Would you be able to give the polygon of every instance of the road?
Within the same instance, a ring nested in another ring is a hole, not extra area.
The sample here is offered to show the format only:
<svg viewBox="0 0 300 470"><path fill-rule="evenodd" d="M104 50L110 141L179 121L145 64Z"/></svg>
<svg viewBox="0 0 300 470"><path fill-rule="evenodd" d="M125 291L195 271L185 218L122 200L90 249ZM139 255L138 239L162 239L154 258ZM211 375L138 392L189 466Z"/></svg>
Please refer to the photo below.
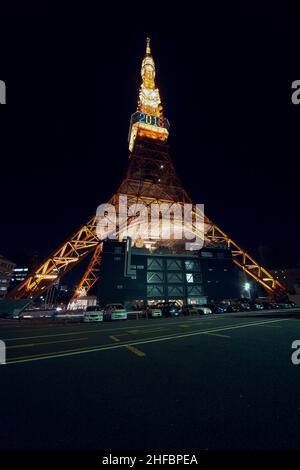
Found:
<svg viewBox="0 0 300 470"><path fill-rule="evenodd" d="M276 312L213 315L202 317L187 317L89 324L37 325L3 322L0 326L0 337L7 345L7 364L0 366L1 385L0 394L0 449L97 449L101 450L128 449L182 450L195 449L299 449L300 405L300 367L291 363L291 343L300 337L300 312Z"/></svg>

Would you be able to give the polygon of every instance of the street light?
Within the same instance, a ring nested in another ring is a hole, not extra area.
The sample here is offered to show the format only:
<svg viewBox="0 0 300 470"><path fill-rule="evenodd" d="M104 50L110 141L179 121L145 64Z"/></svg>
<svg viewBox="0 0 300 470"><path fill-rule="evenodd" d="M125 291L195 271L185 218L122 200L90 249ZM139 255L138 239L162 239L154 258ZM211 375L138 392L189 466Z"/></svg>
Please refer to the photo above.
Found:
<svg viewBox="0 0 300 470"><path fill-rule="evenodd" d="M244 285L244 290L248 293L248 297L251 298L251 286L249 282L246 282Z"/></svg>

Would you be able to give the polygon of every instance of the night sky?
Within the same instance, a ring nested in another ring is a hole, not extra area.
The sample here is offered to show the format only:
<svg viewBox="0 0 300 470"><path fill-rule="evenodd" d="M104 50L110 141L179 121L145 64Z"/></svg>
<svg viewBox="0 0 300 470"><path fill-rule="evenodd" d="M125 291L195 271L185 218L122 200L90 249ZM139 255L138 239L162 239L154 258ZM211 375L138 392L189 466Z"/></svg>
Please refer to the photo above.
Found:
<svg viewBox="0 0 300 470"><path fill-rule="evenodd" d="M297 265L300 258L299 239L300 224L299 210L300 107L291 103L291 82L300 78L300 14L292 9L267 11L255 10L251 11L205 11L183 15L170 12L157 21L158 11L147 22L142 14L115 17L91 11L50 12L46 11L8 16L1 32L0 78L7 83L7 105L0 110L1 209L0 253L12 259L20 252L36 253L42 258L58 246L93 214L99 204L105 202L114 192L125 174L129 154L127 140L130 116L136 109L140 77L140 68L145 49L145 38L149 34L157 72L157 80L166 116L171 124L170 151L179 176L194 201L205 204L207 215L245 249L257 256L270 267Z"/></svg>

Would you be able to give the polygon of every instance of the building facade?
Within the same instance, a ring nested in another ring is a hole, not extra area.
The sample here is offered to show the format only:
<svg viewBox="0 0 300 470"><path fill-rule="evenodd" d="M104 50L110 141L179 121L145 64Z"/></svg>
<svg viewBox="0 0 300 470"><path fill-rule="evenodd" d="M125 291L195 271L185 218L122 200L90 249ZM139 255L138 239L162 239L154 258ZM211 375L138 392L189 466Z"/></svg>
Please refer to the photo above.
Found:
<svg viewBox="0 0 300 470"><path fill-rule="evenodd" d="M29 273L29 268L24 266L20 267L21 266L18 266L13 269L13 271L12 276L10 284L11 288L13 288L15 287L25 280Z"/></svg>
<svg viewBox="0 0 300 470"><path fill-rule="evenodd" d="M162 301L176 301L181 304L202 303L240 296L240 281L238 269L233 263L230 251L219 248L206 248L196 252L174 253L170 250L161 250L153 252L144 248L131 247L129 240L123 242L107 241L103 244L103 249L101 263L101 279L98 286L98 297L100 305L115 302L123 303L126 308L137 307Z"/></svg>
<svg viewBox="0 0 300 470"><path fill-rule="evenodd" d="M6 295L7 294L13 272L15 265L12 261L7 260L7 259L0 255L0 299L3 299Z"/></svg>
<svg viewBox="0 0 300 470"><path fill-rule="evenodd" d="M15 265L12 276L10 284L10 289L13 289L19 285L25 280L32 269L36 260L36 255L31 253L23 252L17 252L14 257Z"/></svg>

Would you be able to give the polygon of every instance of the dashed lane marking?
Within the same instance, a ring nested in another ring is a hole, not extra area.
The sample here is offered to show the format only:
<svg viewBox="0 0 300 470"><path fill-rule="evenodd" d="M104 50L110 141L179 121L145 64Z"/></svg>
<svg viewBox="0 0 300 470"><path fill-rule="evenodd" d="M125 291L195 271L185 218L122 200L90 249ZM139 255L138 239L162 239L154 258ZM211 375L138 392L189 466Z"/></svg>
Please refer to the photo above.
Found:
<svg viewBox="0 0 300 470"><path fill-rule="evenodd" d="M119 342L121 340L115 336L109 336L110 339L116 342Z"/></svg>

